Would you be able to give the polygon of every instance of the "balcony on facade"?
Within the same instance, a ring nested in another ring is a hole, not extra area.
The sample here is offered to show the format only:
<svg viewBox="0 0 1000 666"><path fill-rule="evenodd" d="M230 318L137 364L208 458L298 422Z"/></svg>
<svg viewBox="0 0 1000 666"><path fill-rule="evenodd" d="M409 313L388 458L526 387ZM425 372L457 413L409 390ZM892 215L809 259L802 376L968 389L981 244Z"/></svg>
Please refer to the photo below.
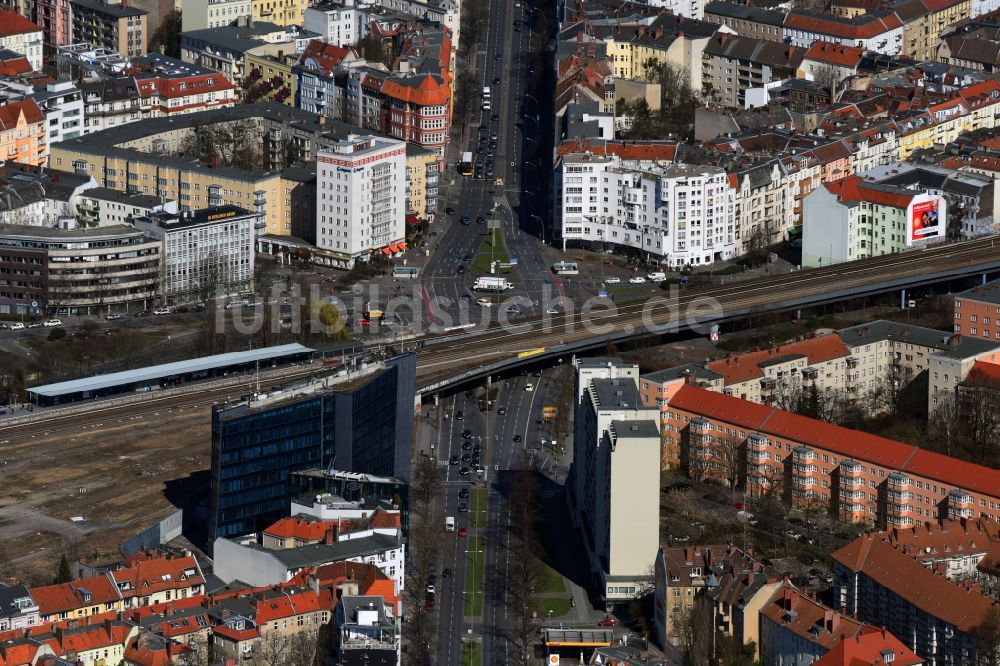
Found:
<svg viewBox="0 0 1000 666"><path fill-rule="evenodd" d="M949 518L955 520L963 518L972 518L974 515L974 502L971 495L961 490L954 489L948 492L947 501L947 506Z"/></svg>

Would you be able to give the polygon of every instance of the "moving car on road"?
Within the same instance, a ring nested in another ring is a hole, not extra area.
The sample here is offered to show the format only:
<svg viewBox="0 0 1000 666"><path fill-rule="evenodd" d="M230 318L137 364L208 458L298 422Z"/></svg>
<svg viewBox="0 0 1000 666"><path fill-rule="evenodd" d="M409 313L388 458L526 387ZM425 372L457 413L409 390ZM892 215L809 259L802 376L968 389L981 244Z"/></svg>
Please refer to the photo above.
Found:
<svg viewBox="0 0 1000 666"><path fill-rule="evenodd" d="M44 327L58 327L62 325L61 320L57 319L51 319L44 322Z"/></svg>
<svg viewBox="0 0 1000 666"><path fill-rule="evenodd" d="M629 282L631 284L643 284L647 281L644 277L640 276L635 276L631 278L630 277Z"/></svg>

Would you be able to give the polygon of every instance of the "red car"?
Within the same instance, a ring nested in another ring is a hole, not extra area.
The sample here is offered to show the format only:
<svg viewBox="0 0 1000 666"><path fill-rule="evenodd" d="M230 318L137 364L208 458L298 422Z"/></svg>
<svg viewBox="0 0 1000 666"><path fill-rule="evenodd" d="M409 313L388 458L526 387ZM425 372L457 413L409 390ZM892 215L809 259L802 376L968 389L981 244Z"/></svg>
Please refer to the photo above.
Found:
<svg viewBox="0 0 1000 666"><path fill-rule="evenodd" d="M611 627L616 626L617 623L615 619L611 617L607 617L599 622L598 621L598 625L602 627Z"/></svg>
<svg viewBox="0 0 1000 666"><path fill-rule="evenodd" d="M747 509L745 503L736 503L733 505L735 509L739 510L743 510Z"/></svg>
<svg viewBox="0 0 1000 666"><path fill-rule="evenodd" d="M462 537L466 537L467 535L467 529L465 528L459 528L457 532L457 536Z"/></svg>
<svg viewBox="0 0 1000 666"><path fill-rule="evenodd" d="M429 601L425 603L425 610L429 612L434 610L435 606L435 604L433 601Z"/></svg>

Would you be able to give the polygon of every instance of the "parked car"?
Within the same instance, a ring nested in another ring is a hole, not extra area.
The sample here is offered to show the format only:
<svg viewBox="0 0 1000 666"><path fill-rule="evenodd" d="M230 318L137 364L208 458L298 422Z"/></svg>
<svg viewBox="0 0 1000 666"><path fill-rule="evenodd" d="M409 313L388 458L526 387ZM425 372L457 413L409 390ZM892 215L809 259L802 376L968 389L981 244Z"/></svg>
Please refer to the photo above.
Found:
<svg viewBox="0 0 1000 666"><path fill-rule="evenodd" d="M117 313L111 313L107 315L106 314L105 319L107 321L116 321L121 319L121 315Z"/></svg>
<svg viewBox="0 0 1000 666"><path fill-rule="evenodd" d="M57 327L62 326L61 320L57 319L51 319L44 322L44 327Z"/></svg>
<svg viewBox="0 0 1000 666"><path fill-rule="evenodd" d="M598 621L598 625L602 627L614 627L617 623L615 619L609 616L599 622Z"/></svg>
<svg viewBox="0 0 1000 666"><path fill-rule="evenodd" d="M492 302L487 297L481 297L476 299L477 304L483 307L492 307Z"/></svg>
<svg viewBox="0 0 1000 666"><path fill-rule="evenodd" d="M647 281L644 277L640 276L634 276L629 279L629 283L632 284L643 284Z"/></svg>
<svg viewBox="0 0 1000 666"><path fill-rule="evenodd" d="M26 328L24 323L20 322L16 322L10 325L10 330L22 330Z"/></svg>
<svg viewBox="0 0 1000 666"><path fill-rule="evenodd" d="M158 308L153 311L153 314L158 316L163 315L167 315L171 314L171 313L170 309L166 308Z"/></svg>
<svg viewBox="0 0 1000 666"><path fill-rule="evenodd" d="M616 277L609 277L605 279L605 284L620 284L621 280L620 278Z"/></svg>

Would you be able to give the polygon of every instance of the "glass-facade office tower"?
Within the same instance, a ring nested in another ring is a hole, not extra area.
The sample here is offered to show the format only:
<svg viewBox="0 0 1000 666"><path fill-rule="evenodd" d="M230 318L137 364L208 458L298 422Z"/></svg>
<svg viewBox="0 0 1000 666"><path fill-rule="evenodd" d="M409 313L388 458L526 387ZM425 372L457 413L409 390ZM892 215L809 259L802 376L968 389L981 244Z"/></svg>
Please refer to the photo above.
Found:
<svg viewBox="0 0 1000 666"><path fill-rule="evenodd" d="M413 353L386 360L384 369L327 389L292 389L285 395L271 395L266 400L244 402L234 406L216 405L213 411L212 463L209 502L209 544L219 537L229 538L257 533L289 513L289 501L295 491L288 482L289 472L318 467L408 479L415 390L416 358Z"/></svg>

